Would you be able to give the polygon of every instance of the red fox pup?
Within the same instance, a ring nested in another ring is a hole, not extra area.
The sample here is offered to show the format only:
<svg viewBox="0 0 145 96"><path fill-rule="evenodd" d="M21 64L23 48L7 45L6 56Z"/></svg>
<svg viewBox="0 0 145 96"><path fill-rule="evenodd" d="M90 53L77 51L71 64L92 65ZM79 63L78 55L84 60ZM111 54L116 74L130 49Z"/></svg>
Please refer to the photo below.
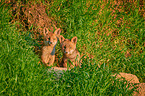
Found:
<svg viewBox="0 0 145 96"><path fill-rule="evenodd" d="M52 32L48 32L48 30L46 31L45 27L44 29L44 39L43 46L41 51L42 51L41 59L43 63L47 66L53 66L53 65L55 58L55 49L57 42L59 38L60 33L61 31L59 27L57 30L56 29L54 33Z"/></svg>
<svg viewBox="0 0 145 96"><path fill-rule="evenodd" d="M69 66L67 66L67 61L70 60L71 62L69 62L70 65L70 68L74 68L74 66L79 66L80 68L80 54L76 48L77 38L76 36L74 37L70 40L66 39L61 35L60 36L60 41L61 49L63 53L63 61L62 59L63 67L68 67L69 67ZM72 62L72 64L70 63Z"/></svg>

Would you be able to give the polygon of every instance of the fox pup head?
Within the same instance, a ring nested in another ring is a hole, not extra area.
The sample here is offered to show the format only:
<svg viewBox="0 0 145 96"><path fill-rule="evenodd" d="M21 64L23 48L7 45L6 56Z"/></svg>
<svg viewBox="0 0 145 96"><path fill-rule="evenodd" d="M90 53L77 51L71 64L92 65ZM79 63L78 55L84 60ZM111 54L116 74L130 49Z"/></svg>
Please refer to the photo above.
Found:
<svg viewBox="0 0 145 96"><path fill-rule="evenodd" d="M60 28L59 28L56 30L55 30L54 34L53 32L49 32L48 29L44 28L44 45L48 46L46 45L55 46L58 40L58 38L61 32Z"/></svg>
<svg viewBox="0 0 145 96"><path fill-rule="evenodd" d="M76 49L77 37L76 36L74 37L70 40L66 39L61 35L60 34L60 38L61 48L64 54L72 54L75 50Z"/></svg>

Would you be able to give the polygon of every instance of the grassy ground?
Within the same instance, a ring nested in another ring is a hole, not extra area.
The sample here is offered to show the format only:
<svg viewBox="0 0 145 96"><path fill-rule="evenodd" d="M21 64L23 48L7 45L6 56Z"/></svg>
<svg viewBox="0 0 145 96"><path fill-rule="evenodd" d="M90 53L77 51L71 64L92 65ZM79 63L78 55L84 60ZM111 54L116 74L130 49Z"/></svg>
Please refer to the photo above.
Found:
<svg viewBox="0 0 145 96"><path fill-rule="evenodd" d="M78 38L77 48L79 49L81 53L87 55L85 56L94 57L96 65L101 64L105 64L114 72L125 72L135 74L139 78L141 82L145 82L145 62L144 60L145 54L144 50L145 46L145 30L144 26L145 26L143 17L142 13L144 9L144 5L141 9L139 5L141 3L137 2L131 3L127 2L119 3L115 3L115 1L106 2L102 1L90 1L84 0L79 2L74 0L75 1L70 1L65 0L61 1L51 2L50 6L48 6L50 10L50 16L57 17L57 19L56 20L60 23L59 27L63 28L63 30L65 30L63 34L65 38L71 39L73 36L77 36Z"/></svg>
<svg viewBox="0 0 145 96"><path fill-rule="evenodd" d="M135 74L140 80L140 82L145 82L145 66L144 55L145 57L144 47L145 39L144 20L140 12L139 6L138 2L135 2L136 6L134 7L131 3L126 3L122 5L100 1L72 1L65 0L61 1L54 1L49 3L48 8L49 9L48 15L56 19L59 25L59 27L63 29L62 35L66 38L70 39L74 36L78 37L77 47L82 55L87 58L82 58L82 68L75 68L70 71L65 72L59 80L43 66L38 64L39 60L40 60L36 54L34 54L33 49L32 43L33 41L29 35L29 32L22 32L16 28L15 24L11 24L10 21L9 7L6 8L5 4L0 3L0 33L1 31L0 40L0 65L0 95L53 95L99 95L104 96L108 95L119 96L131 95L134 89L130 90L126 85L127 85L126 81L119 81L112 77L112 73L125 72ZM93 57L90 59L88 58Z"/></svg>

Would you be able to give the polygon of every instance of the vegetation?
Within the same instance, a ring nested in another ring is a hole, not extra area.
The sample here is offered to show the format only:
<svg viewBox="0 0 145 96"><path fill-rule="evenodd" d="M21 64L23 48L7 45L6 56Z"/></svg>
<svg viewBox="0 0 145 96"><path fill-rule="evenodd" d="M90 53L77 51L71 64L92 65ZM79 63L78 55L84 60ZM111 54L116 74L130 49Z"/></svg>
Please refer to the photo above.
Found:
<svg viewBox="0 0 145 96"><path fill-rule="evenodd" d="M6 4L0 1L0 33L1 31L0 40L0 91L0 95L48 95L97 95L105 96L107 95L120 96L131 95L136 88L130 89L128 88L132 85L127 84L125 80L124 81L120 81L116 79L111 74L121 72L131 73L137 76L140 80L140 82L145 82L145 63L144 59L145 55L145 37L144 20L142 12L143 8L144 7L140 8L139 2L130 3L126 2L120 3L114 3L115 1L111 1L106 2L100 1L86 1L88 0L81 1L69 0L57 1L53 0L48 5L45 1L41 1L48 6L45 8L49 10L48 15L53 18L58 22L60 28L63 29L62 35L66 38L70 39L74 36L78 37L77 47L82 55L82 68L75 68L70 71L66 71L59 79L55 76L55 72L49 72L44 66L39 64L40 59L38 57L33 51L34 50L33 45L34 40L31 36L29 31L25 32L22 31L16 27L16 23L12 24L9 22L11 18L11 14L9 12L10 7Z"/></svg>
<svg viewBox="0 0 145 96"><path fill-rule="evenodd" d="M79 2L74 0L73 2L65 0L61 2L55 1L57 2L53 2L51 6L48 6L50 10L50 14L48 15L54 16L59 23L61 27L65 30L63 34L66 38L70 39L74 36L78 36L78 41L77 46L81 53L82 53L90 57L94 57L95 61L95 65L97 66L101 64L105 64L108 65L110 69L114 72L125 72L134 74L139 78L141 82L145 82L145 63L144 59L145 55L144 51L143 51L145 47L145 32L144 25L145 27L143 15L141 13L144 8L144 5L141 9L138 1L132 3L128 2L122 2L111 1L111 0L107 2L101 1L89 1L85 0Z"/></svg>

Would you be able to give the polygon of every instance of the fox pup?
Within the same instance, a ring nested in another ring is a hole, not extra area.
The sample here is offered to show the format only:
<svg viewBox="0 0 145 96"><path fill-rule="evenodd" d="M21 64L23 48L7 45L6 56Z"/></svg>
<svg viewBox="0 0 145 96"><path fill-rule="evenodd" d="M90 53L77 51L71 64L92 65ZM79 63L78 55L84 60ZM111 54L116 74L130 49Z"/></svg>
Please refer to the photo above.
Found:
<svg viewBox="0 0 145 96"><path fill-rule="evenodd" d="M42 54L41 55L41 59L43 63L47 66L52 66L54 62L55 58L55 49L57 42L59 38L59 36L61 31L59 27L57 30L56 29L54 33L52 32L48 32L48 30L46 31L45 27L44 29L44 39L43 46L41 50Z"/></svg>
<svg viewBox="0 0 145 96"><path fill-rule="evenodd" d="M63 67L69 67L67 65L67 61L70 60L71 62L69 62L70 66L70 68L74 68L74 66L79 66L80 68L80 54L76 48L77 38L76 36L71 39L72 40L66 39L61 35L60 36L60 43L61 49L63 53L63 58L62 63ZM72 62L72 64L70 63Z"/></svg>

